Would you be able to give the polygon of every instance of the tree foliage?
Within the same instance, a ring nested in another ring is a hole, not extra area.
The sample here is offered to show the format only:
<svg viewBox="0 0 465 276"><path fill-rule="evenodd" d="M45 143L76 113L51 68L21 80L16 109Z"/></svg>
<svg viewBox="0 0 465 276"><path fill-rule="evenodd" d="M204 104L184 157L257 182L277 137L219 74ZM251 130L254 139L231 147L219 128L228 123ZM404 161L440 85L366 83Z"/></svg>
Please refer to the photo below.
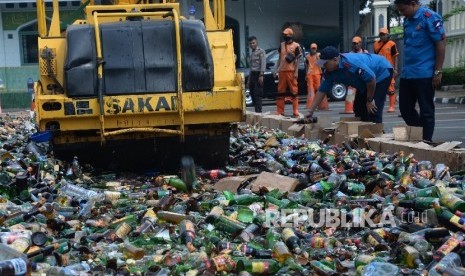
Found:
<svg viewBox="0 0 465 276"><path fill-rule="evenodd" d="M443 20L446 21L451 17L458 14L465 12L465 6L461 6L463 7L458 7L453 9L448 13L443 15Z"/></svg>

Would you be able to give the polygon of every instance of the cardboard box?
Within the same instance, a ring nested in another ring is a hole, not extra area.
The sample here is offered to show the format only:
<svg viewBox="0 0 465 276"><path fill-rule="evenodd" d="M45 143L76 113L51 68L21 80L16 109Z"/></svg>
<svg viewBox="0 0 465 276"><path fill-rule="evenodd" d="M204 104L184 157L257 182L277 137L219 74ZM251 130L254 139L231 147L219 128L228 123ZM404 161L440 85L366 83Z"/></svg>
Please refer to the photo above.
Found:
<svg viewBox="0 0 465 276"><path fill-rule="evenodd" d="M344 142L347 142L349 139L350 138L346 136L339 133L340 132L335 132L334 135L334 144L336 145L340 145Z"/></svg>
<svg viewBox="0 0 465 276"><path fill-rule="evenodd" d="M423 139L423 131L422 127L404 126L394 126L393 129L394 139L398 141L422 141Z"/></svg>
<svg viewBox="0 0 465 276"><path fill-rule="evenodd" d="M253 113L253 117L254 125L260 125L261 123L262 117L265 115L262 113Z"/></svg>
<svg viewBox="0 0 465 276"><path fill-rule="evenodd" d="M339 132L343 135L347 136L354 135L359 135L362 129L372 126L376 124L371 122L351 121L341 121L339 124ZM376 127L379 128L379 127L380 126Z"/></svg>
<svg viewBox="0 0 465 276"><path fill-rule="evenodd" d="M303 124L293 124L287 129L287 133L295 137L299 137L303 135L305 135L305 127L307 127Z"/></svg>
<svg viewBox="0 0 465 276"><path fill-rule="evenodd" d="M340 117L340 122L348 122L361 121L360 117L354 117L350 116L352 117Z"/></svg>
<svg viewBox="0 0 465 276"><path fill-rule="evenodd" d="M314 128L312 124L307 124L309 125L305 125L304 131L304 135L306 139L311 140L317 140L319 136L319 129L315 128Z"/></svg>
<svg viewBox="0 0 465 276"><path fill-rule="evenodd" d="M460 170L465 168L465 150L464 148L449 150L442 150L439 146L439 150L432 146L421 142L399 141L393 140L393 138L388 135L383 135L383 137L370 138L368 141L371 147L376 151L391 154L402 151L407 155L413 153L416 160L430 160L433 164L442 163L446 164L452 171Z"/></svg>
<svg viewBox="0 0 465 276"><path fill-rule="evenodd" d="M265 172L261 172L258 176L251 184L251 190L254 192L258 192L261 187L265 187L269 190L278 189L284 192L290 192L294 191L297 186L299 182L297 179L277 174L273 173Z"/></svg>
<svg viewBox="0 0 465 276"><path fill-rule="evenodd" d="M335 144L335 136L336 128L321 128L320 127L318 135L319 133L318 139L323 140L321 141L325 140L331 133L331 137L328 143L329 144Z"/></svg>
<svg viewBox="0 0 465 276"><path fill-rule="evenodd" d="M284 117L280 115L270 115L269 124L269 128L272 129L282 129L282 120Z"/></svg>
<svg viewBox="0 0 465 276"><path fill-rule="evenodd" d="M256 124L255 123L255 117L256 113L255 112L247 111L246 114L246 123L250 125Z"/></svg>
<svg viewBox="0 0 465 276"><path fill-rule="evenodd" d="M272 124L271 121L274 120L272 121L276 120L277 117L281 117L282 116L274 115L263 115L260 121L260 125L269 128L271 128ZM274 123L273 124L274 126Z"/></svg>
<svg viewBox="0 0 465 276"><path fill-rule="evenodd" d="M282 118L281 121L281 128L282 130L290 135L292 135L295 133L291 130L290 132L289 128L293 125L294 125L295 119L287 118Z"/></svg>
<svg viewBox="0 0 465 276"><path fill-rule="evenodd" d="M327 115L321 115L317 117L318 120L315 127L324 128L329 128L334 127L332 121L331 117Z"/></svg>

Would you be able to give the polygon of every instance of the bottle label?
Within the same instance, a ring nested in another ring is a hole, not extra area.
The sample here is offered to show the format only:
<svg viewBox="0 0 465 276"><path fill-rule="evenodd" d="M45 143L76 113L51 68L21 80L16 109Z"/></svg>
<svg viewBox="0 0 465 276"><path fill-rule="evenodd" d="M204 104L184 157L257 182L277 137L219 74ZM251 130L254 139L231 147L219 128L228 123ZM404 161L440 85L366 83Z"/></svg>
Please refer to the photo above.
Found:
<svg viewBox="0 0 465 276"><path fill-rule="evenodd" d="M13 275L26 275L27 271L27 264L24 259L18 258L14 258L16 259L11 259L10 261L14 268L15 274Z"/></svg>
<svg viewBox="0 0 465 276"><path fill-rule="evenodd" d="M269 269L269 263L267 262L252 262L252 267L251 272L253 273L257 273L261 274L263 273L267 273Z"/></svg>
<svg viewBox="0 0 465 276"><path fill-rule="evenodd" d="M377 238L380 238L375 234L376 235L371 234L369 236L368 234L367 241L368 243L373 246L376 246L381 243L380 242Z"/></svg>
<svg viewBox="0 0 465 276"><path fill-rule="evenodd" d="M228 256L224 255L220 256L218 256L212 259L215 266L217 272L225 271L228 272L234 269L235 265L234 261Z"/></svg>
<svg viewBox="0 0 465 276"><path fill-rule="evenodd" d="M455 215L453 215L450 219L449 221L453 224L459 228L463 230L465 230L465 225L461 224L460 221L461 218Z"/></svg>
<svg viewBox="0 0 465 276"><path fill-rule="evenodd" d="M104 193L105 197L105 201L111 203L119 199L121 195L121 193L120 192L112 191L105 191Z"/></svg>
<svg viewBox="0 0 465 276"><path fill-rule="evenodd" d="M123 239L129 234L131 230L131 226L128 224L124 222L118 227L118 228L115 232L115 233L119 238Z"/></svg>
<svg viewBox="0 0 465 276"><path fill-rule="evenodd" d="M444 256L453 251L460 243L460 241L454 237L450 237L441 247L438 248L437 253L440 253L444 255Z"/></svg>
<svg viewBox="0 0 465 276"><path fill-rule="evenodd" d="M285 228L282 232L282 237L284 242L285 242L290 238L294 236L294 232L290 229L289 228Z"/></svg>
<svg viewBox="0 0 465 276"><path fill-rule="evenodd" d="M30 244L29 239L25 238L19 238L15 240L10 246L17 250L19 252L24 252L29 248Z"/></svg>
<svg viewBox="0 0 465 276"><path fill-rule="evenodd" d="M313 248L324 248L325 246L325 238L321 237L315 237L311 239L311 244L309 245Z"/></svg>

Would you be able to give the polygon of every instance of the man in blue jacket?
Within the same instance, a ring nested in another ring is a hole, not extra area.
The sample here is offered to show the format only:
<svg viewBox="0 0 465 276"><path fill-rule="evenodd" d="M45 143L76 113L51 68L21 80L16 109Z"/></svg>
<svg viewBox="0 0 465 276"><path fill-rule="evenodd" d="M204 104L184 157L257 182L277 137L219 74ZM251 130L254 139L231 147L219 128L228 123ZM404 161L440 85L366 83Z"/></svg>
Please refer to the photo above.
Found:
<svg viewBox="0 0 465 276"><path fill-rule="evenodd" d="M435 123L435 114L434 97L435 89L439 88L442 80L442 68L445 57L446 45L446 38L442 18L435 12L421 5L418 0L395 0L395 4L398 11L406 17L404 21L404 58L403 67L400 75L399 90L399 108L402 116L407 125L423 127L423 139L427 142L431 142L434 131ZM420 108L419 115L415 108L417 101Z"/></svg>
<svg viewBox="0 0 465 276"><path fill-rule="evenodd" d="M311 117L320 102L331 89L334 83L343 83L347 86L351 86L357 89L357 91L354 102L354 112L356 117L360 117L362 121L378 123L382 123L383 110L387 92L392 78L393 69L389 62L383 57L375 54L361 53L350 53L340 54L335 47L329 46L320 51L320 59L318 63L324 70L323 79L307 116Z"/></svg>

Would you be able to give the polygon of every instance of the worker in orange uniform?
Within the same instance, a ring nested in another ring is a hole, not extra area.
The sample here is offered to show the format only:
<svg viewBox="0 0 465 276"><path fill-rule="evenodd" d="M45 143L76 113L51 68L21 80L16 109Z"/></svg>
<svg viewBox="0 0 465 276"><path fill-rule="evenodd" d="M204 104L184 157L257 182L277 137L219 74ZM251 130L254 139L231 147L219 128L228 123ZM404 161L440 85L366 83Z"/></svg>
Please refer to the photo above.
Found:
<svg viewBox="0 0 465 276"><path fill-rule="evenodd" d="M277 104L277 115L284 115L285 95L288 88L290 90L293 108L293 117L299 117L298 106L298 85L297 81L298 75L298 66L302 53L300 45L293 40L293 30L290 28L286 28L282 33L284 42L283 40L278 50L280 55L274 73L275 79L279 74L278 89L277 87L278 92L276 104Z"/></svg>
<svg viewBox="0 0 465 276"><path fill-rule="evenodd" d="M321 78L322 72L321 67L316 64L319 59L320 54L321 53L317 52L318 47L316 43L312 43L310 46L310 53L306 57L307 73L306 77L307 85L307 93L308 91L307 100L307 105L306 103L307 108L311 107L314 97L320 85ZM329 110L327 97L326 94L318 109L321 110Z"/></svg>
<svg viewBox="0 0 465 276"><path fill-rule="evenodd" d="M395 79L398 73L397 71L398 57L399 53L397 49L395 41L390 40L388 28L381 28L379 31L379 35L380 39L374 42L374 53L385 57L393 67L394 71L393 77L388 91L389 103L389 107L387 112L394 112L395 110L396 97L395 92Z"/></svg>
<svg viewBox="0 0 465 276"><path fill-rule="evenodd" d="M354 36L352 40L352 50L349 52L354 53L368 53L368 51L362 47L362 42L363 42L361 37L359 36Z"/></svg>

